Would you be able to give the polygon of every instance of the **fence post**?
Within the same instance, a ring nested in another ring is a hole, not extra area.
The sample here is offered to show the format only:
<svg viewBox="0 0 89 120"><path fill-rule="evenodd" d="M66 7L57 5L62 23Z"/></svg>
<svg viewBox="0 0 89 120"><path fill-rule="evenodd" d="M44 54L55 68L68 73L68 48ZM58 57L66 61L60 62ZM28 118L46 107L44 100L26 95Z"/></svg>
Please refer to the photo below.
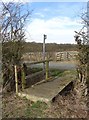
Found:
<svg viewBox="0 0 89 120"><path fill-rule="evenodd" d="M18 94L18 84L17 71L17 66L16 65L14 66L15 70L15 77L16 89L16 94Z"/></svg>
<svg viewBox="0 0 89 120"><path fill-rule="evenodd" d="M62 53L60 53L60 61L62 61Z"/></svg>
<svg viewBox="0 0 89 120"><path fill-rule="evenodd" d="M49 62L46 58L46 81L48 79L49 75Z"/></svg>
<svg viewBox="0 0 89 120"><path fill-rule="evenodd" d="M22 66L21 73L21 77L22 85L22 89L26 88L25 87L26 82L25 79L25 75L24 68Z"/></svg>
<svg viewBox="0 0 89 120"><path fill-rule="evenodd" d="M67 51L67 59L69 62L69 53Z"/></svg>

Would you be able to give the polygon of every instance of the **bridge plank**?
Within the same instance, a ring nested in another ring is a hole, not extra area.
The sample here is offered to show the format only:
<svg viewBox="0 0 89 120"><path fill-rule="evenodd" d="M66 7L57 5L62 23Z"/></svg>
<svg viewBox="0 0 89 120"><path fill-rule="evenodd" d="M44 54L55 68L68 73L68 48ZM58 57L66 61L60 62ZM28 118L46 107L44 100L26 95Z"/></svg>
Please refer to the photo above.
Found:
<svg viewBox="0 0 89 120"><path fill-rule="evenodd" d="M71 82L76 79L75 76L73 76L69 75L71 76L67 75L69 76L57 78L51 81L36 85L37 86L31 87L29 88L24 90L24 91L19 93L18 95L22 97L26 97L27 99L31 99L30 100L35 102L39 100L40 101L47 102L47 103L52 101L53 98L59 93Z"/></svg>

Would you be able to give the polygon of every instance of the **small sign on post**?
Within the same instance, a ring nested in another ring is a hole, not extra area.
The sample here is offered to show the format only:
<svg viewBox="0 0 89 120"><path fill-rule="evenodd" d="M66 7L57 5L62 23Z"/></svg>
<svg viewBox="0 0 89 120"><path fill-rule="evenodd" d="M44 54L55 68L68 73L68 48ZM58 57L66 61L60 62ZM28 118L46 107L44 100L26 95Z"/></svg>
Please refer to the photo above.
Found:
<svg viewBox="0 0 89 120"><path fill-rule="evenodd" d="M43 60L45 60L45 39L47 39L47 35L44 34L43 45ZM43 72L45 72L45 61L43 64Z"/></svg>

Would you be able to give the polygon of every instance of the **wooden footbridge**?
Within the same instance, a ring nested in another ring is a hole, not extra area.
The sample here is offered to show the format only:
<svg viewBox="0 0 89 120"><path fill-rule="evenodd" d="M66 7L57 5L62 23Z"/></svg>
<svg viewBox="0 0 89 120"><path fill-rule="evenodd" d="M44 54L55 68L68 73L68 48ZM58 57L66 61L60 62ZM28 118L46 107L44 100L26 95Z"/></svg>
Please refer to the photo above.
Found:
<svg viewBox="0 0 89 120"><path fill-rule="evenodd" d="M30 100L35 102L40 101L42 101L48 103L52 101L58 94L59 93L67 86L72 82L73 82L74 78L70 78L70 81L68 76L68 78L66 77L67 78L63 77L65 78L61 77L63 78L58 78L51 80L50 80L46 82L41 83L37 85L31 87L23 90L23 91L18 93L18 96L23 97L25 97Z"/></svg>
<svg viewBox="0 0 89 120"><path fill-rule="evenodd" d="M21 89L19 92L18 89L18 83L16 71L16 65L15 68L15 73L16 89L16 94L21 97L25 97L30 100L35 102L38 101L42 101L48 103L52 101L58 94L59 93L67 86L71 83L76 79L74 75L70 74L70 72L67 72L63 77L49 78L49 73L48 75L49 67L48 69L49 63L49 61L45 60L46 61L42 61L38 63L42 63L42 62L46 64L46 75L45 79L36 83L30 87L26 88L25 89L24 82L25 84L24 80L26 81L26 78L27 77L22 77L25 78L25 79L22 79L22 92ZM37 62L33 63L29 63L32 64L36 64ZM22 75L24 76L24 74Z"/></svg>

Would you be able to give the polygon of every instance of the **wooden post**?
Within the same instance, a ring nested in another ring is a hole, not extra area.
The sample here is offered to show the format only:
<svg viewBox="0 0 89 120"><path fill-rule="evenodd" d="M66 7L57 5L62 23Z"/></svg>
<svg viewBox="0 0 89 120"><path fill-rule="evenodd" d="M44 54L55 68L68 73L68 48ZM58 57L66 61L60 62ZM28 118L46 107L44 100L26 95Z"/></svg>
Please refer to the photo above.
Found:
<svg viewBox="0 0 89 120"><path fill-rule="evenodd" d="M44 34L43 45L43 60L45 60L45 39L47 39L47 35ZM45 74L45 62L43 62L43 71Z"/></svg>
<svg viewBox="0 0 89 120"><path fill-rule="evenodd" d="M60 53L60 61L62 61L62 53Z"/></svg>
<svg viewBox="0 0 89 120"><path fill-rule="evenodd" d="M25 87L26 82L25 79L25 73L23 68L22 66L21 75L22 85L22 89L26 88Z"/></svg>
<svg viewBox="0 0 89 120"><path fill-rule="evenodd" d="M46 80L48 80L49 74L49 61L47 59L46 64Z"/></svg>
<svg viewBox="0 0 89 120"><path fill-rule="evenodd" d="M16 94L18 94L18 84L17 71L17 66L16 65L14 66L15 70L15 77L16 89Z"/></svg>
<svg viewBox="0 0 89 120"><path fill-rule="evenodd" d="M69 55L67 51L67 59L69 62Z"/></svg>

